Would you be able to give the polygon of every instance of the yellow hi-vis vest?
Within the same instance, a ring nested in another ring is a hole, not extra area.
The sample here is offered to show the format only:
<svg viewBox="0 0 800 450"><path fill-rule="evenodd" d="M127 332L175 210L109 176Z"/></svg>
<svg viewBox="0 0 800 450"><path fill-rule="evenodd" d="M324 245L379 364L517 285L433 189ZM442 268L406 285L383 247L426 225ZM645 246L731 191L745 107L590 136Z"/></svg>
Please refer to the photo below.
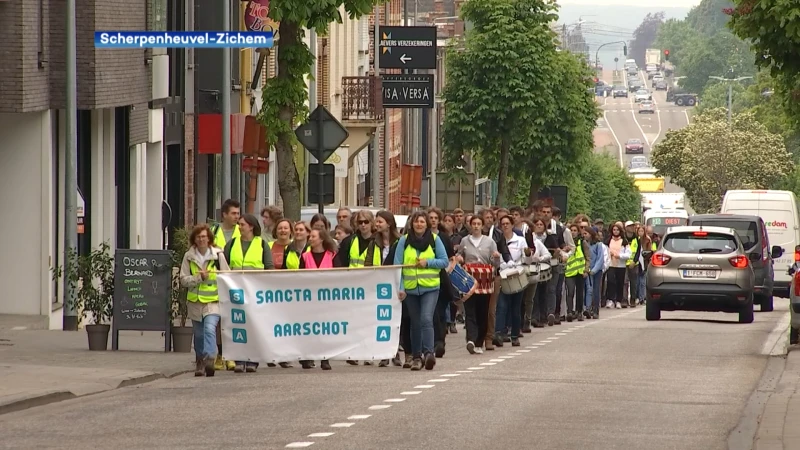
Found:
<svg viewBox="0 0 800 450"><path fill-rule="evenodd" d="M300 266L300 257L296 251L292 249L288 246L284 249L285 255L285 265L284 269L293 270L299 270ZM276 241L272 241L268 243L269 248L272 249ZM309 244L303 251L307 251L311 248Z"/></svg>
<svg viewBox="0 0 800 450"><path fill-rule="evenodd" d="M639 245L639 241L638 237L634 237L630 242L630 246L631 256L626 262L626 266L629 267L633 266L633 265L638 263L639 262L634 260L634 256L636 255Z"/></svg>
<svg viewBox="0 0 800 450"><path fill-rule="evenodd" d="M370 249L368 245L364 252L359 254L359 248L360 248L358 235L354 235L351 244L349 255L350 262L348 267L353 268L365 267L366 256ZM381 266L382 261L381 259L381 251L374 251L373 256L373 261L372 266Z"/></svg>
<svg viewBox="0 0 800 450"><path fill-rule="evenodd" d="M586 262L582 247L583 241L579 239L576 243L576 249L572 256L570 256L566 263L565 272L565 277L572 277L580 275L585 271L585 264Z"/></svg>
<svg viewBox="0 0 800 450"><path fill-rule="evenodd" d="M231 249L229 265L231 269L250 269L263 270L265 267L263 261L263 255L264 251L262 238L255 236L250 245L246 254L243 254L241 239L235 239Z"/></svg>
<svg viewBox="0 0 800 450"><path fill-rule="evenodd" d="M427 259L436 259L435 251L433 247L429 245L425 251L419 252L408 244L408 235L406 235L406 245L404 250L403 261L404 268L402 269L403 279L403 284L406 291L415 289L418 287L425 289L434 289L440 286L440 274L441 269L432 268L404 267L407 266L416 266L418 258ZM434 242L438 239L438 235L434 234Z"/></svg>
<svg viewBox="0 0 800 450"><path fill-rule="evenodd" d="M224 235L221 224L214 227L214 242L217 247L222 248L226 246L227 242ZM241 236L240 233L239 226L235 225L231 239L239 238Z"/></svg>
<svg viewBox="0 0 800 450"><path fill-rule="evenodd" d="M193 302L208 303L217 302L219 301L217 284L217 276L216 261L209 261L206 267L209 275L207 280L202 281L199 285L187 292L187 301ZM196 275L200 272L200 268L194 261L190 261L190 272L192 275Z"/></svg>

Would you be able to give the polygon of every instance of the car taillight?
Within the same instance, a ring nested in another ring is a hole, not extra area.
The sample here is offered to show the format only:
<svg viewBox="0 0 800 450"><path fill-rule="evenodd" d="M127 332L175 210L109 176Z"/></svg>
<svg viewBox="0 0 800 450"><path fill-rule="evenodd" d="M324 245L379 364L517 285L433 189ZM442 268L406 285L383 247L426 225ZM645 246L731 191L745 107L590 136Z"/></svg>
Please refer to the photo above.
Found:
<svg viewBox="0 0 800 450"><path fill-rule="evenodd" d="M794 276L794 295L796 296L800 296L800 272L796 272Z"/></svg>
<svg viewBox="0 0 800 450"><path fill-rule="evenodd" d="M651 265L658 267L662 267L667 265L671 259L671 257L667 255L660 253L654 253L651 258Z"/></svg>
<svg viewBox="0 0 800 450"><path fill-rule="evenodd" d="M697 232L693 232L693 236L703 237L708 235L708 233L703 231L699 231Z"/></svg>
<svg viewBox="0 0 800 450"><path fill-rule="evenodd" d="M771 254L770 250L768 246L768 239L766 233L766 229L765 225L762 229L762 261L767 262ZM798 254L795 255L795 260L797 260Z"/></svg>
<svg viewBox="0 0 800 450"><path fill-rule="evenodd" d="M800 261L800 250L796 250L794 256L794 261L796 262Z"/></svg>
<svg viewBox="0 0 800 450"><path fill-rule="evenodd" d="M748 263L748 258L745 256L740 256L742 255L738 256L735 256L730 258L729 260L732 266L736 268L744 268L748 267L749 261Z"/></svg>

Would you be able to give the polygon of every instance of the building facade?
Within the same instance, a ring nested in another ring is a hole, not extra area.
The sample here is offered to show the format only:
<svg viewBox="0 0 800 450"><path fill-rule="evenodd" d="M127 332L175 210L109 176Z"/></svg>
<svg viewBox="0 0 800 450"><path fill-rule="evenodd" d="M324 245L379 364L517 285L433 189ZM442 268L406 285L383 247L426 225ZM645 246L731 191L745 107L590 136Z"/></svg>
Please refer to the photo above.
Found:
<svg viewBox="0 0 800 450"><path fill-rule="evenodd" d="M0 175L5 187L0 194L0 204L5 216L0 229L7 237L4 254L14 256L0 260L0 279L7 293L0 299L0 314L27 316L33 326L59 329L62 323L63 292L60 283L53 282L51 269L63 264L64 220L75 220L79 222L78 253L85 253L106 241L112 248L163 248L162 202L165 198L164 112L151 101L166 97L169 83L169 56L163 51L94 49L94 30L132 30L165 29L166 3L155 0L77 0L77 98L78 208L83 217L66 217L64 206L66 128L65 23L66 3L54 0L0 2L0 39L5 45L0 57Z"/></svg>

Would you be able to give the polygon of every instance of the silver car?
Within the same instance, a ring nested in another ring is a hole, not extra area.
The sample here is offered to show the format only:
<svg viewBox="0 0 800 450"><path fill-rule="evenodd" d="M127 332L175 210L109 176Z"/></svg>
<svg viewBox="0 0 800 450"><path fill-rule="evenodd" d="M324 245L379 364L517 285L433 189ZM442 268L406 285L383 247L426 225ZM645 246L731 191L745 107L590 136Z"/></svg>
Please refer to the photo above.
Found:
<svg viewBox="0 0 800 450"><path fill-rule="evenodd" d="M681 226L669 228L664 237L660 248L651 257L646 277L646 319L652 321L661 319L661 311L706 311L738 313L739 323L752 323L754 319L753 297L755 280L750 257L743 247L741 239L733 228L717 227Z"/></svg>
<svg viewBox="0 0 800 450"><path fill-rule="evenodd" d="M790 331L790 344L794 345L800 343L800 271L794 268L798 266L797 255L797 250L795 255L795 263L790 270L790 275L792 275L792 279L790 289L790 312L791 316Z"/></svg>

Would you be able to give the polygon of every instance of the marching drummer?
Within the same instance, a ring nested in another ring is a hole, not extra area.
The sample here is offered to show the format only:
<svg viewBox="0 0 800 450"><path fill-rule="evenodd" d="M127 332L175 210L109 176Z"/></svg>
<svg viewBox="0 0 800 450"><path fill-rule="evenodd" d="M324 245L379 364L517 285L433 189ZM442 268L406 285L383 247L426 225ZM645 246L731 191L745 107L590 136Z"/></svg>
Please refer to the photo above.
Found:
<svg viewBox="0 0 800 450"><path fill-rule="evenodd" d="M518 292L512 293L501 292L498 301L496 313L495 333L493 339L493 344L501 348L505 342L509 342L514 346L521 346L519 341L521 325L521 307L525 288ZM530 257L533 251L527 245L525 238L516 234L514 228L514 221L512 215L505 215L499 221L503 237L509 250L512 263L530 263ZM508 326L510 326L510 337L506 335ZM525 280L527 285L527 276L523 274Z"/></svg>

